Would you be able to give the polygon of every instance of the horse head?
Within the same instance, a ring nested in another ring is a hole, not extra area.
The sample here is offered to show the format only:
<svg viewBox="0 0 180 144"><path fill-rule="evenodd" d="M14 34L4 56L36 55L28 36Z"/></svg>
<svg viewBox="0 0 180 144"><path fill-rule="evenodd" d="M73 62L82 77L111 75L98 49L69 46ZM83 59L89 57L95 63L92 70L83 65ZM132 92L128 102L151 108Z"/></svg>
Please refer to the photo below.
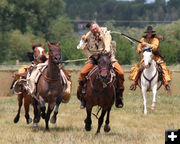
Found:
<svg viewBox="0 0 180 144"><path fill-rule="evenodd" d="M46 61L47 60L45 50L45 44L40 45L36 45L32 44L32 46L34 53L34 61L38 63L41 63Z"/></svg>
<svg viewBox="0 0 180 144"><path fill-rule="evenodd" d="M56 43L58 44L48 42L47 43L49 47L49 57L51 60L51 62L57 65L60 63L61 59L61 50L59 46L60 44L60 42Z"/></svg>
<svg viewBox="0 0 180 144"><path fill-rule="evenodd" d="M144 67L147 68L149 68L151 66L153 58L152 47L144 47L143 50L144 63Z"/></svg>
<svg viewBox="0 0 180 144"><path fill-rule="evenodd" d="M99 55L98 53L97 63L99 71L98 76L99 74L99 77L102 81L107 83L109 81L110 75L110 71L112 68L112 64L110 59L111 57L111 53L100 53Z"/></svg>

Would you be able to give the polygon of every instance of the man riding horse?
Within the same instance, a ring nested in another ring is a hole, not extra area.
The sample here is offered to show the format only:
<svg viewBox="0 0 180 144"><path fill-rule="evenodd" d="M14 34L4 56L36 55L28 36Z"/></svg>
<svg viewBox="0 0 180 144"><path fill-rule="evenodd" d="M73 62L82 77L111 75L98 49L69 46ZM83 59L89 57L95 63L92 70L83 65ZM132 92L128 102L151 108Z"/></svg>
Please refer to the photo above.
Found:
<svg viewBox="0 0 180 144"><path fill-rule="evenodd" d="M111 61L113 65L115 73L116 73L117 80L119 84L118 88L119 94L116 94L116 107L118 108L122 108L123 106L123 98L124 84L123 86L124 80L124 73L121 67L118 62L115 58L115 48L112 46L115 45L115 42L111 40L113 39L112 38L110 34L110 30L109 32L106 27L99 27L99 25L95 22L91 22L86 25L86 27L90 30L87 34L82 36L80 43L77 47L78 49L82 49L84 53L88 58L89 60L85 65L81 71L79 79L79 85L77 93L77 95L81 100L81 104L80 108L82 109L85 108L86 103L84 99L85 92L86 86L86 81L87 81L86 77L88 73L89 73L96 63L98 53L107 52L111 52Z"/></svg>
<svg viewBox="0 0 180 144"><path fill-rule="evenodd" d="M159 51L159 40L163 39L162 38L162 37L156 35L154 30L153 30L152 26L148 26L146 32L145 30L146 35L142 37L140 41L141 41L137 47L137 51L136 51L139 55L142 51L143 46L144 47L148 47L148 46L153 48L154 60L159 64L160 64L162 71L162 81L167 91L171 90L170 89L169 83L171 80L171 74L165 63L161 54ZM141 65L143 62L143 58L141 58L141 60L138 64L131 68L131 72L130 79L134 81L133 82L131 86L130 85L130 90L135 90L136 88L137 83L138 85L138 80L142 71L142 69Z"/></svg>

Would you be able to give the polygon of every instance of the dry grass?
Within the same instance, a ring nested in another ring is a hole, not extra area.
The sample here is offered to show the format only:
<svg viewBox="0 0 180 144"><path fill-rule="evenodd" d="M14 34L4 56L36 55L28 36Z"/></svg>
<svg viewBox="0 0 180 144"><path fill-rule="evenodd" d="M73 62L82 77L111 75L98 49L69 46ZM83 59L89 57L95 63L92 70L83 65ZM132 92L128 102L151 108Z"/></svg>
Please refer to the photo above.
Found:
<svg viewBox="0 0 180 144"><path fill-rule="evenodd" d="M179 92L180 86L180 74L174 73L173 75L172 90L172 94L167 94L162 86L158 94L155 112L150 110L151 99L152 97L150 92L148 95L148 115L146 116L142 115L143 106L141 94L139 88L134 92L129 91L130 82L127 78L128 74L126 74L126 80L125 85L126 89L124 94L124 98L125 106L123 109L118 109L113 106L111 113L110 120L111 131L109 133L105 133L102 127L101 132L98 136L94 135L96 131L97 127L97 122L96 117L92 116L93 123L92 124L92 129L89 133L84 130L84 120L86 116L85 110L80 110L79 107L80 103L77 99L75 94L77 87L77 78L79 75L79 73L72 73L73 86L73 90L71 99L68 104L61 104L59 111L58 117L57 124L54 125L50 124L50 131L45 131L45 127L44 120L41 120L37 129L33 129L31 124L27 126L24 116L24 111L22 108L21 117L19 123L15 124L13 123L13 119L16 114L17 110L17 98L14 94L12 97L0 97L0 143L5 144L37 144L41 143L46 144L75 144L79 143L86 144L107 144L111 143L116 144L163 144L165 140L165 129L176 129L180 128L180 105L179 107L180 100L180 96ZM97 111L96 107L92 110L95 112ZM30 115L33 116L31 107L31 111Z"/></svg>

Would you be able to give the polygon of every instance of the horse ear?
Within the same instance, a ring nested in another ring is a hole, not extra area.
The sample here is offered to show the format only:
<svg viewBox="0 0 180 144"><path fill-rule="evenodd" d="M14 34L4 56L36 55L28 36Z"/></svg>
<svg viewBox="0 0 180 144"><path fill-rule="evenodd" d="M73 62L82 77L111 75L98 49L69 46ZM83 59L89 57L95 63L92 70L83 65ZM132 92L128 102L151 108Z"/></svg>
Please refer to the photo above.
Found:
<svg viewBox="0 0 180 144"><path fill-rule="evenodd" d="M52 46L48 40L47 43L50 48Z"/></svg>
<svg viewBox="0 0 180 144"><path fill-rule="evenodd" d="M57 46L59 46L61 44L60 40L56 45Z"/></svg>
<svg viewBox="0 0 180 144"><path fill-rule="evenodd" d="M45 48L45 44L42 44L41 48L42 47L44 50Z"/></svg>

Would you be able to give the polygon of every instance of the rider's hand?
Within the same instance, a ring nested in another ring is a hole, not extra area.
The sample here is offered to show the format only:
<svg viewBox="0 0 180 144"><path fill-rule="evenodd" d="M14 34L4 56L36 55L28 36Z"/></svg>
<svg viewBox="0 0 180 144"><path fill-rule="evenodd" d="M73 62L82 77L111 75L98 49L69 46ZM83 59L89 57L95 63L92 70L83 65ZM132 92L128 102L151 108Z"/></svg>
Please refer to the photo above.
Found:
<svg viewBox="0 0 180 144"><path fill-rule="evenodd" d="M147 43L146 42L142 42L141 45L143 47L147 46Z"/></svg>
<svg viewBox="0 0 180 144"><path fill-rule="evenodd" d="M140 50L136 50L136 51L139 55L141 52Z"/></svg>
<svg viewBox="0 0 180 144"><path fill-rule="evenodd" d="M82 35L82 38L85 42L87 39L86 35Z"/></svg>

